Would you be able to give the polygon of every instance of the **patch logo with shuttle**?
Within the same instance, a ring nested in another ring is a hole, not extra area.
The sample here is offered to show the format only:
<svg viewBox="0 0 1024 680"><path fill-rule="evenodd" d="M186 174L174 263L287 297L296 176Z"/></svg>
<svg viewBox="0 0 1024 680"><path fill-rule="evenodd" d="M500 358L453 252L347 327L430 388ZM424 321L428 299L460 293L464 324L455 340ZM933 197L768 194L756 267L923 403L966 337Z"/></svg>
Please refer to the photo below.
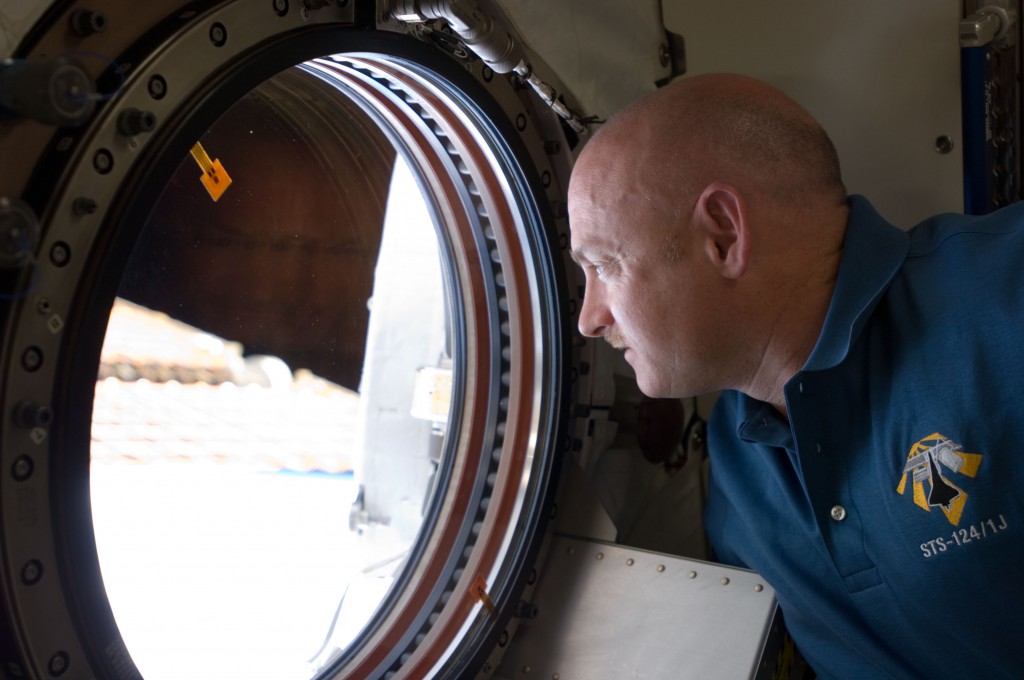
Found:
<svg viewBox="0 0 1024 680"><path fill-rule="evenodd" d="M926 511L930 511L932 507L940 508L952 526L958 525L969 495L944 476L943 472L964 475L974 479L983 458L981 454L963 452L961 445L937 432L918 441L910 449L897 490L900 495L905 494L908 475L912 479L914 503ZM924 488L927 481L927 494Z"/></svg>

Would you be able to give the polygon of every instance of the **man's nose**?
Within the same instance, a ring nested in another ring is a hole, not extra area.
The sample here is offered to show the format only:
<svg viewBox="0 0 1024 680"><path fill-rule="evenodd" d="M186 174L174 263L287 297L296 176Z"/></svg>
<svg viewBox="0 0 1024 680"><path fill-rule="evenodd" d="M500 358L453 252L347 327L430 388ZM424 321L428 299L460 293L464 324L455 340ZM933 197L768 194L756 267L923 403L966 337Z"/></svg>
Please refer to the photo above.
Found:
<svg viewBox="0 0 1024 680"><path fill-rule="evenodd" d="M581 334L590 337L603 337L613 320L610 310L602 296L599 286L587 285L585 291L578 322L578 326Z"/></svg>

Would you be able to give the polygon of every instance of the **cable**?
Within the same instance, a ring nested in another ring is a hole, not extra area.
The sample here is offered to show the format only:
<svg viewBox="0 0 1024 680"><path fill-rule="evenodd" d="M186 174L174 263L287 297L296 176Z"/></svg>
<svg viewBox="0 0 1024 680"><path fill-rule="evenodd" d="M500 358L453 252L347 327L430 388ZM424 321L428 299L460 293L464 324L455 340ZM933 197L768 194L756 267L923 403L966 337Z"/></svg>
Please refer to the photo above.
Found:
<svg viewBox="0 0 1024 680"><path fill-rule="evenodd" d="M478 9L474 0L395 0L392 7L392 14L397 20L410 24L420 24L432 19L442 19L461 38L467 49L476 55L497 73L515 73L578 134L585 132L592 120L585 119L565 105L561 97L552 86L541 79L535 74L522 45L489 16Z"/></svg>
<svg viewBox="0 0 1024 680"><path fill-rule="evenodd" d="M351 584L347 584L334 613L325 638L321 646L309 660L308 658L308 663L312 664L324 651L327 647L332 637L346 598L350 585Z"/></svg>

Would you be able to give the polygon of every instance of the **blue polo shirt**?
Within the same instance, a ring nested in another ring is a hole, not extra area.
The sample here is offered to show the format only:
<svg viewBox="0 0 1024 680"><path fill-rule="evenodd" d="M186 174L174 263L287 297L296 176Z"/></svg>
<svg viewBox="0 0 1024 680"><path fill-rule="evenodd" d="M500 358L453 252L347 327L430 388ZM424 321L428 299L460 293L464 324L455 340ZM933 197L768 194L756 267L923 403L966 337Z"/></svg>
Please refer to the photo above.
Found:
<svg viewBox="0 0 1024 680"><path fill-rule="evenodd" d="M886 223L862 197L850 197L851 211L836 288L820 337L802 371L784 386L789 422L768 405L736 392L725 392L716 405L709 426L711 474L705 524L719 560L756 570L774 587L788 627L802 653L821 678L965 678L1024 678L1024 204L986 216L941 215L904 232Z"/></svg>

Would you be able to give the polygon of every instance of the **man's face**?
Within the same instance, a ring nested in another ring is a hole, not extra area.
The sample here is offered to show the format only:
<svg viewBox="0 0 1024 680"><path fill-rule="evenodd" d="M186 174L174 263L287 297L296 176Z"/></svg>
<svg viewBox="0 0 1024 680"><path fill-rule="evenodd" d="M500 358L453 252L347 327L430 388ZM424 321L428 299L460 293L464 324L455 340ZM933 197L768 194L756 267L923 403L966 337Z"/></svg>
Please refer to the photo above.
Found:
<svg viewBox="0 0 1024 680"><path fill-rule="evenodd" d="M698 304L709 272L688 229L690 205L667 208L664 201L653 201L638 172L619 158L600 156L575 169L569 193L572 254L584 271L586 285L585 296L578 323L582 335L602 338L625 352L625 358L635 370L640 389L651 397L683 397L717 389L710 372L714 348L708 333L708 304Z"/></svg>

